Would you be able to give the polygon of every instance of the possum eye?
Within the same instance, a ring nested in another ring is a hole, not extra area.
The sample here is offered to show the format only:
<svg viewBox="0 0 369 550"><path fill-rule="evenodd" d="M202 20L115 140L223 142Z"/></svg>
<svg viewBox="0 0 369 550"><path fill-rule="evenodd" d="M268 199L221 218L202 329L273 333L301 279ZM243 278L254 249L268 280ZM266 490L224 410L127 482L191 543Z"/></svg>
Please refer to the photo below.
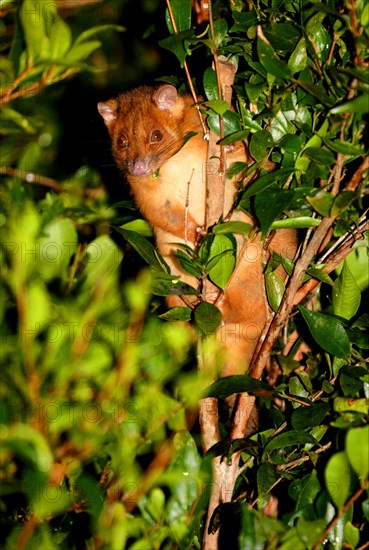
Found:
<svg viewBox="0 0 369 550"><path fill-rule="evenodd" d="M127 136L123 133L118 137L117 142L117 146L121 149L125 149L128 147L129 141Z"/></svg>
<svg viewBox="0 0 369 550"><path fill-rule="evenodd" d="M153 130L150 135L150 144L159 142L162 140L163 136L162 132L159 130Z"/></svg>

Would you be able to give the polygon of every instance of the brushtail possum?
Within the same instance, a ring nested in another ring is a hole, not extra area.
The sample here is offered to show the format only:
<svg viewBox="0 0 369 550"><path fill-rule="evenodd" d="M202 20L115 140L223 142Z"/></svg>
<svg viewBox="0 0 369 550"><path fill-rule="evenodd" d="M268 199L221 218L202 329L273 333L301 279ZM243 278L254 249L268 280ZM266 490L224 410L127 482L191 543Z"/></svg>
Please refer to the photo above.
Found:
<svg viewBox="0 0 369 550"><path fill-rule="evenodd" d="M200 290L200 281L182 270L174 255L177 247L174 243L184 243L196 250L199 240L199 230L205 226L206 197L212 190L206 188L206 170L208 144L204 137L198 113L190 95L180 94L172 85L161 85L154 87L144 86L122 94L115 98L98 104L98 110L104 120L110 134L114 159L128 181L138 208L154 229L158 249L170 267L172 274L179 275L183 281ZM264 284L263 263L271 252L264 251L260 235L256 233L251 237L237 235L238 258L236 267L221 298L217 304L222 313L223 323L217 334L226 354L222 375L239 374L246 371L267 318L268 308ZM224 213L231 220L243 221L255 227L255 220L243 211L232 209L238 184L234 179L226 179ZM292 259L296 249L296 236L293 230L278 230L269 245L271 249ZM237 161L247 162L251 160L243 142L238 142L226 156L226 167ZM170 307L186 305L181 296L169 296L167 302Z"/></svg>

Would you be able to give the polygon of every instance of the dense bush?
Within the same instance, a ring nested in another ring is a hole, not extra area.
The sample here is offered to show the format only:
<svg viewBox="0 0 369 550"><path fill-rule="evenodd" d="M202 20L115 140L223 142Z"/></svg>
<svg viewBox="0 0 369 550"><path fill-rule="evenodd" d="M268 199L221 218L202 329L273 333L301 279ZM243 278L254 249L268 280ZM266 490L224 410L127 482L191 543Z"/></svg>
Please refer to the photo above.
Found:
<svg viewBox="0 0 369 550"><path fill-rule="evenodd" d="M302 549L368 548L369 395L368 356L368 160L367 151L369 7L363 0L311 2L214 2L210 30L204 21L195 26L190 1L172 0L172 22L167 11L168 30L159 43L192 72L199 93L206 98L209 126L219 133L219 115L223 121L223 145L244 138L257 165L269 158L275 165L239 194L238 206L252 212L264 235L280 227L298 228L301 246L295 265L276 255L264 270L269 302L275 314L267 337L247 376L219 380L211 386L197 374L196 346L186 326L159 318L166 309L160 296L171 288L152 283L152 271L141 263L133 247L158 269L148 229L122 190L121 201L113 203L106 174L91 158L78 157L66 144L64 112L71 110L73 77L83 74L93 97L103 96L107 70L119 44L114 5L87 2L68 10L67 1L1 1L0 116L2 138L1 167L1 415L1 546L8 549L103 549L200 548L211 548L211 538L219 536L219 547ZM258 397L260 424L256 435L231 441L229 426L221 426L222 437L207 454L202 452L197 410L201 397L220 398L245 390ZM226 504L218 500L211 523L212 534L203 534L209 495L218 493L219 465L228 464L240 460ZM219 73L210 67L214 56L231 57L237 67L232 111L218 95ZM281 261L291 276L286 287L274 272ZM186 86L180 65L176 74L162 78ZM87 125L73 105L72 126ZM63 147L74 156L72 170ZM101 123L101 140L108 140ZM164 22L165 2L159 7ZM135 28L134 19L123 24Z"/></svg>

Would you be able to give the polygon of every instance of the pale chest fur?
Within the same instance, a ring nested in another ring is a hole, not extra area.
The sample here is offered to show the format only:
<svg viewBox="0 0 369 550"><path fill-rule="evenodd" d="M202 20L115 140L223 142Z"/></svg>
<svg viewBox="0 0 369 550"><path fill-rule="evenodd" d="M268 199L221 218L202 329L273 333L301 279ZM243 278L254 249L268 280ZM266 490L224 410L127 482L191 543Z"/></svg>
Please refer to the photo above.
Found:
<svg viewBox="0 0 369 550"><path fill-rule="evenodd" d="M157 176L150 175L143 177L127 176L139 209L155 229L160 228L167 231L184 240L187 233L188 240L193 241L193 231L198 227L203 227L205 222L205 212L206 190L205 172L207 157L207 145L201 136L194 136L173 156L161 166Z"/></svg>

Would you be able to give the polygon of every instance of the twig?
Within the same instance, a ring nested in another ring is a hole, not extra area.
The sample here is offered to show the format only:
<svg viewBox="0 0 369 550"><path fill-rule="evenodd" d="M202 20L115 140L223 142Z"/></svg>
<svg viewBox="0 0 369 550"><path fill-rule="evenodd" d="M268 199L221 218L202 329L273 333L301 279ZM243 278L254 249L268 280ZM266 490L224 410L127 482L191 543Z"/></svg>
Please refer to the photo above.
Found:
<svg viewBox="0 0 369 550"><path fill-rule="evenodd" d="M66 193L70 194L73 193L79 196L84 196L84 194L94 199L102 192L103 186L95 187L91 189L86 189L72 188L67 185L62 184L56 180L42 175L9 167L1 168L0 166L0 173L12 177L17 177L31 185L38 185L49 188L58 193Z"/></svg>
<svg viewBox="0 0 369 550"><path fill-rule="evenodd" d="M23 96L34 95L40 91L42 87L48 84L52 79L52 77L57 68L57 65L52 65L48 71L37 81L17 91L14 91L19 85L28 75L34 67L30 65L13 81L11 85L6 88L3 93L0 97L0 106L4 105L18 98Z"/></svg>
<svg viewBox="0 0 369 550"><path fill-rule="evenodd" d="M320 260L317 264L328 262L326 266L323 268L323 272L330 274L352 251L353 244L358 240L363 239L363 233L369 230L369 220L362 222L355 232L348 239L346 234L345 236L345 240L337 250L333 249L331 253ZM302 302L309 293L317 287L320 281L316 279L311 279L305 283L297 292L294 299L293 304L295 306Z"/></svg>
<svg viewBox="0 0 369 550"><path fill-rule="evenodd" d="M309 455L305 455L295 460L285 464L281 464L276 466L276 470L279 471L284 471L288 470L288 471L298 466L302 463L311 460L311 458ZM330 448L332 444L332 442L328 442L327 444L321 447L315 451L316 454L320 454L320 453L324 452Z"/></svg>
<svg viewBox="0 0 369 550"><path fill-rule="evenodd" d="M8 167L6 168L0 168L0 174L4 174L13 177L18 177L28 183L47 187L53 190L58 193L60 193L66 189L64 188L57 180L40 175L33 172L27 172L17 169Z"/></svg>

